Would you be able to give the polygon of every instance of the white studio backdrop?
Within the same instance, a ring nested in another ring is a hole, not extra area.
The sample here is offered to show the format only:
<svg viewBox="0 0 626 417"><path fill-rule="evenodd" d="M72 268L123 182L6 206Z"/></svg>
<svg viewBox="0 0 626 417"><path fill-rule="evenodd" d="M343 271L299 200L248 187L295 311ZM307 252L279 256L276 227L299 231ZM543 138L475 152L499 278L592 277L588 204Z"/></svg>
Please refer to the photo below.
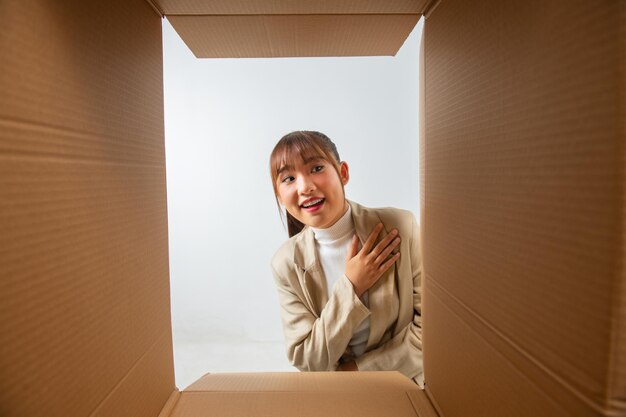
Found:
<svg viewBox="0 0 626 417"><path fill-rule="evenodd" d="M412 210L419 219L419 148L418 137L419 45L423 26L421 20L395 57L293 58L257 59L196 59L168 22L163 21L165 129L171 294L176 383L182 389L206 372L295 371L286 358L277 296L269 264L273 253L288 236L279 216L269 175L269 155L275 144L284 134L294 130L318 130L328 135L337 145L341 158L349 163L351 178L346 188L346 197L370 207L391 206Z"/></svg>

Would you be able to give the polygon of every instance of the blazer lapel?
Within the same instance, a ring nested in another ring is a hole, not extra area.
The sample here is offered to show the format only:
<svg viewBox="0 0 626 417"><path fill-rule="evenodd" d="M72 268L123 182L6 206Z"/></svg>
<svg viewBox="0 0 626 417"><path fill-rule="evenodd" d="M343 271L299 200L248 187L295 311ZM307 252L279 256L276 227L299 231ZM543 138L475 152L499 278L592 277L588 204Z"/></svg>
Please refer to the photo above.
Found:
<svg viewBox="0 0 626 417"><path fill-rule="evenodd" d="M367 349L376 344L381 340L386 330L386 325L389 321L391 314L394 314L392 306L396 268L395 262L368 291L370 316L370 333L368 338ZM352 201L348 201L351 206L353 219L357 235L362 245L364 244L372 230L381 220L379 216L372 210L370 210ZM376 244L386 236L390 231L384 227L376 240Z"/></svg>
<svg viewBox="0 0 626 417"><path fill-rule="evenodd" d="M307 225L299 235L296 240L295 245L294 261L300 268L300 273L298 276L306 299L312 312L319 318L322 310L328 300L327 283L321 265L317 256L313 231Z"/></svg>

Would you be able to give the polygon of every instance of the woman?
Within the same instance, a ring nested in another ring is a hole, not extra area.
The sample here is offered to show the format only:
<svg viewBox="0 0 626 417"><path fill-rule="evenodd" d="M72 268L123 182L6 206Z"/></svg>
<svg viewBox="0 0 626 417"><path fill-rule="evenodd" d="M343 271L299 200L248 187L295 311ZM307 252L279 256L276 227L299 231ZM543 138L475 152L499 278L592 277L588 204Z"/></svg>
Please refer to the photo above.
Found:
<svg viewBox="0 0 626 417"><path fill-rule="evenodd" d="M303 371L360 370L396 370L423 385L421 329L421 262L418 227L412 212L393 208L367 208L345 198L344 186L349 182L348 164L340 160L336 147L326 135L311 131L296 131L286 135L277 143L270 157L270 170L277 203L285 208L290 238L276 251L271 263L279 297L288 358L294 366Z"/></svg>

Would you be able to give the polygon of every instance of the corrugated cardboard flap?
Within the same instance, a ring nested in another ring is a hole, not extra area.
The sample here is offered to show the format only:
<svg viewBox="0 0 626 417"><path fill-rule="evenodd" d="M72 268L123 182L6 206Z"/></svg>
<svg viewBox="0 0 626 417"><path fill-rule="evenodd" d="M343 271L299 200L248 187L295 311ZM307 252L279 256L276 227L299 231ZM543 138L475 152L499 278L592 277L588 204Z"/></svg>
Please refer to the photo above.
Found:
<svg viewBox="0 0 626 417"><path fill-rule="evenodd" d="M316 372L294 373L226 373L208 374L199 379L183 391L188 392L211 391L215 392L244 391L277 391L286 392L311 391L328 392L332 391L341 392L355 392L367 390L398 391L413 391L420 390L418 386L408 379L397 372L370 372L348 373Z"/></svg>
<svg viewBox="0 0 626 417"><path fill-rule="evenodd" d="M320 1L294 0L276 0L266 1L232 0L205 1L197 0L151 0L167 15L262 15L281 14L285 15L292 14L421 14L426 6L428 0L369 0L365 1L343 0L324 0Z"/></svg>
<svg viewBox="0 0 626 417"><path fill-rule="evenodd" d="M163 108L161 21L145 2L37 2L3 1L0 10L4 22L0 50L3 62L0 80L0 311L0 416L92 417L155 417L175 387L171 337Z"/></svg>
<svg viewBox="0 0 626 417"><path fill-rule="evenodd" d="M170 417L177 403L180 398L180 392L177 388L171 394L166 403L159 414L158 417Z"/></svg>
<svg viewBox="0 0 626 417"><path fill-rule="evenodd" d="M343 56L362 56L395 55L410 33L428 4L426 0L412 1L406 0L357 2L351 1L324 1L320 2L279 0L266 2L235 1L231 2L205 2L178 0L153 0L155 7L161 10L196 57L206 58L281 57Z"/></svg>
<svg viewBox="0 0 626 417"><path fill-rule="evenodd" d="M378 416L382 415L432 417L436 415L424 393L419 387L397 372L368 372L350 373L313 372L309 373L269 373L207 374L182 392L170 416L175 417L221 415L238 416L261 415L277 415L320 416L336 415L355 416Z"/></svg>
<svg viewBox="0 0 626 417"><path fill-rule="evenodd" d="M424 265L424 356L427 385L441 413L448 417L471 415L492 416L623 416L626 412L626 276L624 270L626 247L624 91L626 3L608 0L594 3L593 9L582 3L562 1L513 3L493 0L472 4L458 0L443 0L427 18L424 36L425 127L421 149L425 152L423 215Z"/></svg>

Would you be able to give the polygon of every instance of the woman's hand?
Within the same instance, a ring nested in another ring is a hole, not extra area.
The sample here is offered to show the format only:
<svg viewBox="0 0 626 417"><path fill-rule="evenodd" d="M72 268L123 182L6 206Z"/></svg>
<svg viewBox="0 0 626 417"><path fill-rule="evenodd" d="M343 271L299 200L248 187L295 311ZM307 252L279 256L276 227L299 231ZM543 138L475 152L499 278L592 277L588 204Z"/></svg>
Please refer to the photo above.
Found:
<svg viewBox="0 0 626 417"><path fill-rule="evenodd" d="M373 286L387 269L400 257L400 251L388 258L392 251L400 242L400 237L396 235L398 230L394 229L374 247L374 243L383 227L382 223L379 223L371 233L360 251L358 251L358 245L359 241L356 233L353 237L350 248L347 255L346 262L345 274L352 284L358 297L361 297L363 293Z"/></svg>

